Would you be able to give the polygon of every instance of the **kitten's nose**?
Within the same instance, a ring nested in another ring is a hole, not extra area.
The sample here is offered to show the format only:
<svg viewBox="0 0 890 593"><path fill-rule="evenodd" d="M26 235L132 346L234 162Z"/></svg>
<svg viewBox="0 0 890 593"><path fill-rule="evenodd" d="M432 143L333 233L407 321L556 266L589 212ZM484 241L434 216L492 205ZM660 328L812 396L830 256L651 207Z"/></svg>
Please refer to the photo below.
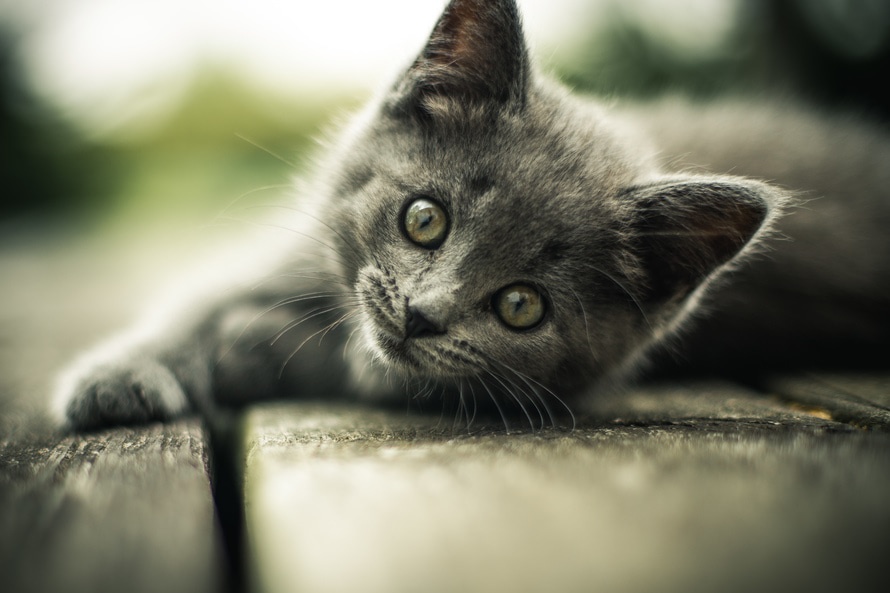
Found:
<svg viewBox="0 0 890 593"><path fill-rule="evenodd" d="M429 318L419 309L413 306L409 306L407 312L406 326L405 330L406 338L415 338L440 334L445 333L445 330Z"/></svg>

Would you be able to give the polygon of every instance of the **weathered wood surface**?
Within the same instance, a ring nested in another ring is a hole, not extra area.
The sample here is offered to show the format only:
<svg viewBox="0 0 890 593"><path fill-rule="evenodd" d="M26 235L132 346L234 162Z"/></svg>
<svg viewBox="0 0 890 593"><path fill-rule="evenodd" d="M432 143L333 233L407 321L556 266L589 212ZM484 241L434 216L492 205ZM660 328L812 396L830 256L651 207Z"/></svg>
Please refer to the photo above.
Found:
<svg viewBox="0 0 890 593"><path fill-rule="evenodd" d="M163 426L157 425L45 440L41 442L0 441L0 591L6 593L29 592L91 593L124 591L130 593L200 593L220 590L223 566L208 474L204 433L195 421L185 421Z"/></svg>
<svg viewBox="0 0 890 593"><path fill-rule="evenodd" d="M538 591L802 591L881 590L890 542L890 444L886 435L864 432L824 417L823 412L785 406L778 400L719 385L639 392L595 405L595 416L580 418L575 430L549 429L507 434L498 426L463 428L444 419L353 408L295 405L263 406L250 411L245 424L245 499L249 578L255 592Z"/></svg>
<svg viewBox="0 0 890 593"><path fill-rule="evenodd" d="M0 524L0 588L1 592L217 591L223 569L206 462L208 456L203 429L194 421L65 437L53 433L44 412L56 371L79 351L123 325L150 296L174 245L130 238L119 243L31 229L4 225L0 230Z"/></svg>

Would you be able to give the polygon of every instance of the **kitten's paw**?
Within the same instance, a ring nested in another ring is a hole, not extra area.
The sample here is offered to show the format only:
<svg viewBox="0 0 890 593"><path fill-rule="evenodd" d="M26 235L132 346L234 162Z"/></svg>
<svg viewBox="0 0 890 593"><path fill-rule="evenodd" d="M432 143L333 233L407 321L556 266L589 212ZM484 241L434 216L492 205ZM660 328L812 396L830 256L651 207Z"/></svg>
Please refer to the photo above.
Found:
<svg viewBox="0 0 890 593"><path fill-rule="evenodd" d="M54 402L54 414L61 424L76 430L89 430L108 426L145 423L151 421L168 419L183 413L188 407L188 400L180 383L167 367L154 361L142 359L102 364L90 367L86 372L75 370L62 380Z"/></svg>

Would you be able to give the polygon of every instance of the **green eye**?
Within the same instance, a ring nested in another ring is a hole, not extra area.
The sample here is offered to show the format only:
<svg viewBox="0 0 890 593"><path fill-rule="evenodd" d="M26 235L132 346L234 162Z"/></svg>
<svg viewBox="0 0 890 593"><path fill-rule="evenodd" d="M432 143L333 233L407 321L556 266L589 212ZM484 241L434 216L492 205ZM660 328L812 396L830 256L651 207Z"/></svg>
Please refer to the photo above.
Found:
<svg viewBox="0 0 890 593"><path fill-rule="evenodd" d="M430 199L418 198L408 204L403 216L403 232L409 240L418 245L431 250L439 247L447 236L449 228L449 220L443 207Z"/></svg>
<svg viewBox="0 0 890 593"><path fill-rule="evenodd" d="M539 291L527 284L516 284L505 287L496 293L493 300L493 306L499 318L509 327L515 329L530 329L538 325L543 319L545 312L545 302Z"/></svg>

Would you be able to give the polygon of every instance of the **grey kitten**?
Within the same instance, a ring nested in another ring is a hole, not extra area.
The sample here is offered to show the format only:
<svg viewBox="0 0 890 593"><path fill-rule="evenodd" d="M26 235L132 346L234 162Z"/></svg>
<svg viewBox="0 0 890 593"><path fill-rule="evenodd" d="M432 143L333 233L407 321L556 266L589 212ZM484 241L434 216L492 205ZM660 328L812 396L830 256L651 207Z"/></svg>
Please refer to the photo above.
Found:
<svg viewBox="0 0 890 593"><path fill-rule="evenodd" d="M575 96L538 74L529 60L514 0L453 0L440 18L425 48L400 78L347 126L306 189L296 219L274 221L291 229L290 244L256 247L248 271L229 271L228 288L206 288L204 296L88 355L63 377L56 402L59 416L74 429L146 421L269 397L340 394L377 399L424 393L456 398L467 408L485 400L530 416L565 412L576 398L637 371L660 346L673 345L681 361L698 369L752 368L816 350L839 341L867 348L885 343L890 282L886 162L890 149L887 139L850 123L811 115L793 108L721 105L710 109L676 102L611 110ZM693 165L765 178L810 193L777 225L791 198L780 186L741 177L688 172Z"/></svg>

